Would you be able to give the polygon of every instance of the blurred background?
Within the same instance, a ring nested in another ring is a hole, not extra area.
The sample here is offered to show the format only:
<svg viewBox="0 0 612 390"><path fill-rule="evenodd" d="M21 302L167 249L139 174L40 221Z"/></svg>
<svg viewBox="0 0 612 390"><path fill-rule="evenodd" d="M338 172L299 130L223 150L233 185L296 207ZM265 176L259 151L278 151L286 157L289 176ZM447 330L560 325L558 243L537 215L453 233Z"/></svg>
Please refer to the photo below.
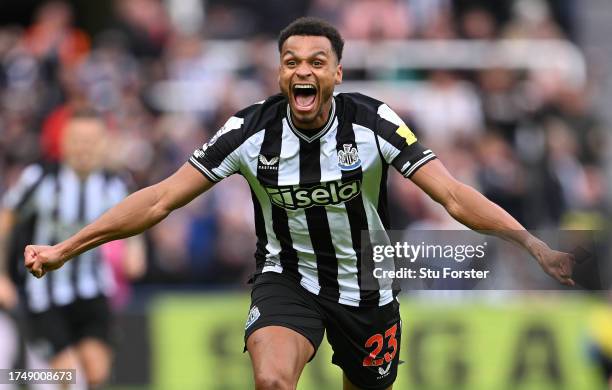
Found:
<svg viewBox="0 0 612 390"><path fill-rule="evenodd" d="M337 90L361 92L390 104L456 177L480 190L530 229L573 229L606 231L609 227L612 192L611 102L612 98L612 4L607 0L223 0L80 0L66 1L2 0L0 7L0 196L13 185L29 163L59 159L59 137L70 112L91 105L106 119L112 146L107 153L108 166L129 173L134 191L169 176L236 111L278 91L276 35L298 16L318 16L335 24L347 40L343 62L345 82ZM252 387L248 357L242 354L242 331L248 308L248 278L254 267L255 234L248 184L236 175L215 186L214 190L173 214L146 234L148 267L145 276L113 298L117 315L115 363L110 388L242 389ZM593 345L612 354L609 285L598 293L411 292L403 296L404 335L399 388L430 389L606 389L605 377L592 352ZM455 229L459 226L416 187L390 171L389 194L393 229ZM327 345L305 372L300 389L338 388L341 372L331 366Z"/></svg>

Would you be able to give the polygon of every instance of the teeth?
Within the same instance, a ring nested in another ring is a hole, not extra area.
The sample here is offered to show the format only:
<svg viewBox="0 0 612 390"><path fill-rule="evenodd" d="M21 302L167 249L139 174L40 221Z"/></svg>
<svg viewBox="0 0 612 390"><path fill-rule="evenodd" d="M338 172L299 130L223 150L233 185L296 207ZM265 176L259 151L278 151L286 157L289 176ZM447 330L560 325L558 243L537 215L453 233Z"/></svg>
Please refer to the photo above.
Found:
<svg viewBox="0 0 612 390"><path fill-rule="evenodd" d="M294 85L294 88L297 89L314 89L316 88L312 85L302 84L301 84Z"/></svg>

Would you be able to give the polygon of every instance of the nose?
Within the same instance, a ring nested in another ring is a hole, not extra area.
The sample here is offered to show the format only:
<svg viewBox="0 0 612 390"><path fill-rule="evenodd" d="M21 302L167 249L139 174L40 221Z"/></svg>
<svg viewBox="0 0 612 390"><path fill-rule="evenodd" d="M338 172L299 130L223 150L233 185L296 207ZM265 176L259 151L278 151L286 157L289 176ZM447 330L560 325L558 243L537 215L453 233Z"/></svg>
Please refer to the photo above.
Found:
<svg viewBox="0 0 612 390"><path fill-rule="evenodd" d="M298 66L296 70L296 74L297 76L302 78L310 76L312 72L311 71L310 66L305 62L301 62Z"/></svg>

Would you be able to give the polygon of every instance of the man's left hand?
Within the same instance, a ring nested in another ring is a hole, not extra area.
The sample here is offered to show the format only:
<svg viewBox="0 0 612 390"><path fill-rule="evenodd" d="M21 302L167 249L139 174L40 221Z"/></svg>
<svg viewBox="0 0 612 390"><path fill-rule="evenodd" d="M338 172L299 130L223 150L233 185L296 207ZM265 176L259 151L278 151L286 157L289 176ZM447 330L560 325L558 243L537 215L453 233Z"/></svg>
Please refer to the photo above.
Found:
<svg viewBox="0 0 612 390"><path fill-rule="evenodd" d="M554 250L546 246L545 248L540 248L534 255L543 270L562 284L569 286L575 286L575 283L572 277L573 268L575 263L575 257L571 254Z"/></svg>

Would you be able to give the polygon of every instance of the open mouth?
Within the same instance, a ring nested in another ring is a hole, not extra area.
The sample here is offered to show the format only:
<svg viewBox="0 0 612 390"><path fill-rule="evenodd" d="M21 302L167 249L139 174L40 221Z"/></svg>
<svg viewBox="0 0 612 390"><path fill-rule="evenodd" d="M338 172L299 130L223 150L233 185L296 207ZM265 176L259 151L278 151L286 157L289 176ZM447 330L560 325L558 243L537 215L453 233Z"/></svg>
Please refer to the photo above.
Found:
<svg viewBox="0 0 612 390"><path fill-rule="evenodd" d="M295 84L292 89L296 108L300 111L311 111L314 107L316 102L317 90L314 84Z"/></svg>

